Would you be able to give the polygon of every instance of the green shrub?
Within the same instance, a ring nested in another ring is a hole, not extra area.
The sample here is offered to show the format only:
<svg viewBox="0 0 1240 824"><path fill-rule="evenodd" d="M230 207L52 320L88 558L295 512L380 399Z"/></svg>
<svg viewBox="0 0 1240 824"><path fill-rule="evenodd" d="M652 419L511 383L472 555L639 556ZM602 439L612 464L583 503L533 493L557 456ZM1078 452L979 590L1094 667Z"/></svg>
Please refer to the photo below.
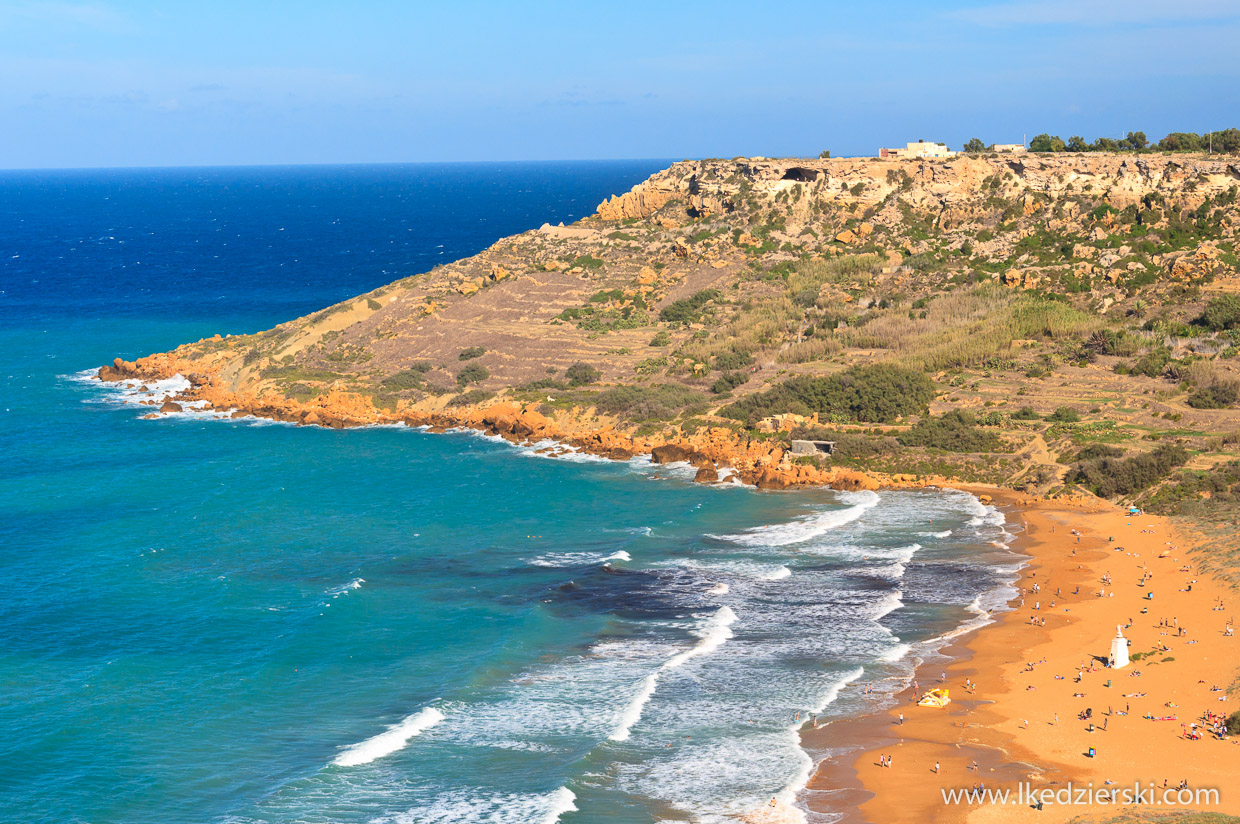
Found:
<svg viewBox="0 0 1240 824"><path fill-rule="evenodd" d="M1220 380L1215 380L1207 386L1196 390L1187 399L1188 406L1199 409L1221 409L1233 407L1240 398L1240 384L1234 381Z"/></svg>
<svg viewBox="0 0 1240 824"><path fill-rule="evenodd" d="M711 387L711 391L716 394L723 394L748 381L749 375L743 372L727 372L717 379Z"/></svg>
<svg viewBox="0 0 1240 824"><path fill-rule="evenodd" d="M451 407L459 406L476 405L481 403L493 397L495 393L475 388L459 394L450 400L447 405Z"/></svg>
<svg viewBox="0 0 1240 824"><path fill-rule="evenodd" d="M660 329L653 337L649 343L650 346L655 347L664 347L670 345L671 341L670 333L664 329Z"/></svg>
<svg viewBox="0 0 1240 824"><path fill-rule="evenodd" d="M601 376L600 371L596 368L583 362L576 362L568 367L565 373L571 387L578 387L597 382Z"/></svg>
<svg viewBox="0 0 1240 824"><path fill-rule="evenodd" d="M1161 377L1172 360L1172 351L1166 347L1160 347L1141 356L1130 368L1130 373L1150 377Z"/></svg>
<svg viewBox="0 0 1240 824"><path fill-rule="evenodd" d="M1012 420L1040 420L1041 416L1030 406L1024 406L1011 415Z"/></svg>
<svg viewBox="0 0 1240 824"><path fill-rule="evenodd" d="M429 363L427 370L420 370L416 366L395 373L381 380L380 384L384 389L394 392L420 388L425 374L429 369Z"/></svg>
<svg viewBox="0 0 1240 824"><path fill-rule="evenodd" d="M1187 462L1189 453L1183 447L1175 444L1162 444L1150 453L1140 454L1125 458L1103 457L1075 464L1067 476L1069 481L1086 487L1101 497L1108 498L1130 495L1150 487L1162 480L1175 468Z"/></svg>
<svg viewBox="0 0 1240 824"><path fill-rule="evenodd" d="M722 371L727 371L740 369L751 365L753 361L750 353L743 351L723 352L716 356L714 362L715 368Z"/></svg>
<svg viewBox="0 0 1240 824"><path fill-rule="evenodd" d="M664 384L649 386L633 385L616 387L602 391L596 396L595 405L598 411L630 420L663 420L673 418L679 409L706 400L700 392L675 384Z"/></svg>
<svg viewBox="0 0 1240 824"><path fill-rule="evenodd" d="M1229 735L1240 735L1240 710L1237 710L1227 717L1225 724Z"/></svg>
<svg viewBox="0 0 1240 824"><path fill-rule="evenodd" d="M473 383L478 383L484 381L490 377L490 373L486 368L479 364L471 363L461 369L457 375L457 381L458 385L463 386Z"/></svg>
<svg viewBox="0 0 1240 824"><path fill-rule="evenodd" d="M1052 423L1076 423L1081 420L1079 412L1073 408L1065 406L1060 406L1045 419Z"/></svg>
<svg viewBox="0 0 1240 824"><path fill-rule="evenodd" d="M1240 295L1226 294L1210 299L1199 321L1211 330L1218 331L1240 327Z"/></svg>
<svg viewBox="0 0 1240 824"><path fill-rule="evenodd" d="M1082 448L1074 460L1080 462L1095 460L1103 458L1116 458L1121 457L1124 453L1122 449L1108 444L1100 443L1091 443Z"/></svg>
<svg viewBox="0 0 1240 824"><path fill-rule="evenodd" d="M908 430L899 434L896 439L904 446L921 446L956 452L984 452L997 451L1003 444L996 433L979 430L973 414L959 410L953 410L939 417L926 417Z"/></svg>
<svg viewBox="0 0 1240 824"><path fill-rule="evenodd" d="M667 322L688 324L700 320L704 306L712 300L717 300L722 297L722 293L717 289L703 289L690 297L677 300L662 309L659 316L660 320Z"/></svg>
<svg viewBox="0 0 1240 824"><path fill-rule="evenodd" d="M464 361L480 357L486 353L486 347L475 346L464 349L459 353L458 358L460 361Z"/></svg>
<svg viewBox="0 0 1240 824"><path fill-rule="evenodd" d="M720 415L752 423L761 418L785 412L807 415L815 412L842 416L849 419L868 422L890 422L901 416L923 412L935 394L933 384L925 374L888 364L880 364L872 366L854 366L837 375L826 377L798 377L765 391L743 399L721 410Z"/></svg>

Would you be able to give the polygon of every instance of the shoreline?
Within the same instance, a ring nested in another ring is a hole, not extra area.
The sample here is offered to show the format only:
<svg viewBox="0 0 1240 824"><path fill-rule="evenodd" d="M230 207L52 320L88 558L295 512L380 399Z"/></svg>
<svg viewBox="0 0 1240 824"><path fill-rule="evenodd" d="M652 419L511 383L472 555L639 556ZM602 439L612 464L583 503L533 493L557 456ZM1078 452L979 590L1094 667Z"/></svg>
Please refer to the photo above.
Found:
<svg viewBox="0 0 1240 824"><path fill-rule="evenodd" d="M1019 513L1026 527L1013 546L1030 558L1020 571L1014 602L991 623L965 633L936 651L948 660L923 661L912 676L922 688L938 687L943 672L953 701L944 709L915 706L912 685L897 694L894 707L805 732L807 745L845 747L844 754L820 762L800 800L813 812L842 814L841 822L959 822L1066 821L1084 814L1115 815L1115 806L1046 806L944 803L942 789L1014 788L1021 783L1056 790L1070 783L1105 789L1187 781L1190 788L1220 788L1220 802L1182 808L1240 814L1240 793L1228 794L1229 781L1240 769L1240 740L1187 740L1180 729L1207 711L1228 715L1240 706L1240 695L1227 692L1236 676L1236 638L1223 635L1223 626L1240 602L1226 585L1198 571L1189 545L1178 538L1165 519L1144 515L1133 517L1107 502L1043 501L1004 491L986 490L1005 511ZM1125 632L1138 659L1122 670L1105 669L1089 656L1106 657L1116 624L1133 622ZM1175 636L1158 621L1178 622L1191 636ZM1136 583L1147 566L1154 574L1148 589ZM1046 619L1046 627L1030 625L1031 614ZM1177 719L1162 723L1141 717L1146 714ZM880 767L880 756L892 756L892 766ZM1089 721L1077 719L1086 707L1093 711ZM1168 645L1169 653L1139 654ZM1153 589L1159 597L1147 601L1141 594ZM977 685L972 694L964 689L966 678ZM1101 582L1109 572L1115 589ZM956 487L977 495L979 487Z"/></svg>
<svg viewBox="0 0 1240 824"><path fill-rule="evenodd" d="M954 700L945 710L914 707L909 686L894 695L894 707L800 731L806 752L845 748L845 753L818 760L795 802L813 812L842 815L841 822L994 821L1023 820L1031 811L1010 807L944 806L940 787L969 789L975 782L1012 787L1026 781L1053 788L1068 780L1104 782L1095 765L1083 764L1014 720L1038 713L1012 685L1021 660L1035 660L1081 622L1081 614L1065 615L1071 609L1088 606L1098 565L1109 557L1099 529L1143 546L1142 559L1154 555L1131 527L1132 519L1116 506L1097 499L1042 499L1001 487L954 482L947 478L877 478L850 470L826 471L785 462L783 450L762 445L758 455L725 436L690 439L683 436L638 438L592 419L590 428L574 416L566 427L528 408L503 402L455 411L410 410L386 416L367 402L346 418L322 419L314 409L291 401L240 404L238 396L212 391L210 377L190 376L188 388L171 396L175 402L207 401L205 411L227 418L251 417L332 428L397 424L426 427L433 433L463 426L525 447L551 440L572 450L618 461L648 453L655 464L686 461L700 471L738 468L733 478L765 490L827 485L840 490L953 488L1021 517L1024 528L1009 547L1027 557L1014 583L1019 593L990 622L951 638L915 668L914 681L935 686L943 671ZM1063 590L1080 586L1081 595L1062 594L1045 628L1022 625L1019 603L1038 576L1052 576ZM1194 775L1198 781L1240 772L1240 750L1228 749L1227 767L1199 766ZM1110 618L1086 620L1095 645L1104 652L1116 624ZM1057 552L1072 525L1083 526L1083 542L1069 565ZM753 811L746 821L790 820L801 814L783 805ZM1229 596L1222 585L1212 579L1194 589L1198 599ZM1069 820L1083 810L1060 806L1057 813L1033 813L1038 821ZM167 379L156 373L139 376L135 368L127 377L98 380L112 383ZM1143 515L1140 522L1156 523L1157 537L1173 535L1164 519ZM1210 810L1240 813L1239 794ZM970 696L959 688L966 678L987 686ZM878 768L878 756L895 753L899 766ZM1061 723L1073 717L1072 701L1062 704ZM1215 677L1226 687L1235 675L1229 670ZM1229 696L1225 714L1236 710L1235 696ZM936 761L946 783L934 782ZM908 717L903 725L894 723L902 709ZM1216 742L1193 742L1217 748Z"/></svg>

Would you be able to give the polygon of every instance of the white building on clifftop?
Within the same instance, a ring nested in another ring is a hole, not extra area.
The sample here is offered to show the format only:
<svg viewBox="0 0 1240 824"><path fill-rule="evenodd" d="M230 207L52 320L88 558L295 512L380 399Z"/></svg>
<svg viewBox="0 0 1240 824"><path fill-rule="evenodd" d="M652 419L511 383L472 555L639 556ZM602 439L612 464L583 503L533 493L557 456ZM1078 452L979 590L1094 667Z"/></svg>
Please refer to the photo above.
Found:
<svg viewBox="0 0 1240 824"><path fill-rule="evenodd" d="M908 142L905 148L899 149L880 148L879 159L936 158L948 158L954 156L958 153L951 150L943 143L932 143L920 140L915 142Z"/></svg>

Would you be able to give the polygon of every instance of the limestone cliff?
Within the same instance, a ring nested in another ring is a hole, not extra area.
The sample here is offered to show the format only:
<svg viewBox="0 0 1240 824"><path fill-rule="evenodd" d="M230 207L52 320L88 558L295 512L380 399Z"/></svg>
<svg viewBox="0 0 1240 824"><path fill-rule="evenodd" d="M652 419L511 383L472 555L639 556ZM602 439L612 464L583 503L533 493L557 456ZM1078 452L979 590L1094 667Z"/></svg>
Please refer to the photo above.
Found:
<svg viewBox="0 0 1240 824"><path fill-rule="evenodd" d="M185 374L194 382L188 396L229 408L306 423L341 425L387 420L484 426L511 437L572 439L606 455L680 444L769 487L791 482L871 483L837 463L795 461L785 453L787 435L730 412L737 400L765 392L794 376L831 375L852 364L896 362L934 374L940 390L931 411L1014 406L1017 390L1043 414L1073 397L1116 395L1095 413L1148 429L1172 414L1199 416L1204 437L1227 423L1167 395L1157 374L1114 383L1115 335L1125 336L1128 358L1156 350L1210 360L1213 381L1233 373L1226 337L1198 338L1183 331L1212 296L1237 291L1236 235L1240 228L1240 159L1155 154L1093 155L960 156L951 160L803 159L702 160L678 163L600 204L596 214L570 226L548 226L499 240L485 251L255 335L216 337L101 371L102 380ZM1000 471L992 460L987 477L1026 477L1041 464L1026 447L1042 434L1008 417L1003 442L1027 457ZM825 408L821 420L844 430L860 422ZM917 475L930 476L938 465L919 459ZM495 422L494 415L521 421L520 431ZM1071 390L1027 375L1065 379Z"/></svg>

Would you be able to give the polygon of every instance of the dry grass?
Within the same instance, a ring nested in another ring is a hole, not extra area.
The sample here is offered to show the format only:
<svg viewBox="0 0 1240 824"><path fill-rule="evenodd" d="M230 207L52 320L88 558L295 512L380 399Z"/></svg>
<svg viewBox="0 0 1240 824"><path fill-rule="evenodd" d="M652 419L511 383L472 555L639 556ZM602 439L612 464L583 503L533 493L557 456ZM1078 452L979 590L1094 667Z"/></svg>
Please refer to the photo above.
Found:
<svg viewBox="0 0 1240 824"><path fill-rule="evenodd" d="M1081 337L1103 327L1103 321L1065 304L1014 292L999 286L986 284L967 291L952 292L938 297L927 306L925 317L910 317L908 310L890 309L877 313L864 325L839 330L836 335L845 346L856 348L877 348L893 350L896 360L907 366L931 371L979 365L989 358L1009 352L1013 340L1043 338L1055 340L1067 337Z"/></svg>

